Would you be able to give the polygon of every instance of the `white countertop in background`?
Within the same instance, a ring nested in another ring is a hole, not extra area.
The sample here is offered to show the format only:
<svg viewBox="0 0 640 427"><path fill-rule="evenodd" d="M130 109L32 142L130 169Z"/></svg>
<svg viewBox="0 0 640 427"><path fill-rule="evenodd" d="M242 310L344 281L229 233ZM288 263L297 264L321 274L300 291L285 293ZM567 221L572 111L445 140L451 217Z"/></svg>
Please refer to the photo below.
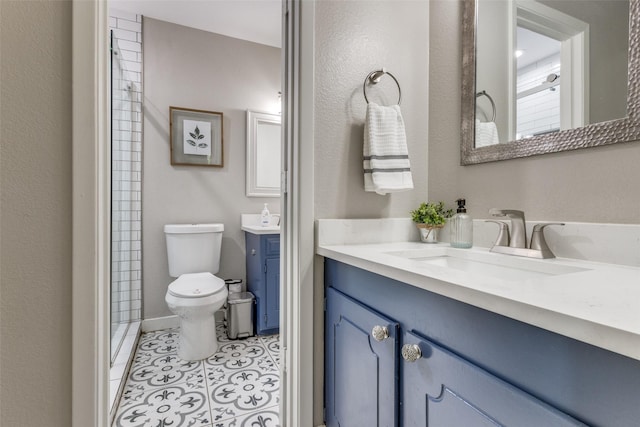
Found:
<svg viewBox="0 0 640 427"><path fill-rule="evenodd" d="M491 253L487 248L453 249L446 243L432 245L414 241L337 243L319 237L317 254L469 304L573 338L635 359L640 360L640 268L636 267L563 258L540 260L526 259L528 264L545 268L570 269L574 266L577 272L528 278L523 280L505 280L423 262L419 259L411 259L388 254L391 252L423 250L427 249L452 251L468 251L469 256L474 255L500 263L506 257L523 259L515 256ZM402 228L394 219L391 228L396 227L394 237ZM319 226L318 235L326 235L327 229ZM345 227L343 223L334 223L330 226Z"/></svg>
<svg viewBox="0 0 640 427"><path fill-rule="evenodd" d="M280 234L279 215L277 214L272 215L271 222L269 226L260 226L261 214L241 214L241 230L247 232L260 235L263 234Z"/></svg>

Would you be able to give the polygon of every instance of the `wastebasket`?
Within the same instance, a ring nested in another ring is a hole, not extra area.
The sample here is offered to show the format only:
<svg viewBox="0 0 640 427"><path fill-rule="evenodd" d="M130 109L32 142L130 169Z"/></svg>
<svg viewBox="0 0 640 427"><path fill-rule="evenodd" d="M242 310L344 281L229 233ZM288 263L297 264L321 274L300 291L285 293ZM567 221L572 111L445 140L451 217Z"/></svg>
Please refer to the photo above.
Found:
<svg viewBox="0 0 640 427"><path fill-rule="evenodd" d="M253 328L253 309L254 295L250 292L241 292L239 293L230 293L228 297L227 312L227 332L228 338L233 339L249 337L254 335Z"/></svg>

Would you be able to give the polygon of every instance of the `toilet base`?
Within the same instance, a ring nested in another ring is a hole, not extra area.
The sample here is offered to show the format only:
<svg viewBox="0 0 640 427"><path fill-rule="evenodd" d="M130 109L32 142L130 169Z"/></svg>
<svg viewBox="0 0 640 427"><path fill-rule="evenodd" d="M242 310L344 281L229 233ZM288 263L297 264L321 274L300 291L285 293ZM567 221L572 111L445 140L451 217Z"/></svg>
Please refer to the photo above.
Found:
<svg viewBox="0 0 640 427"><path fill-rule="evenodd" d="M218 344L216 334L215 319L212 315L205 319L199 319L195 321L183 318L180 319L179 341L177 354L180 359L190 361L203 360L213 355L218 350Z"/></svg>

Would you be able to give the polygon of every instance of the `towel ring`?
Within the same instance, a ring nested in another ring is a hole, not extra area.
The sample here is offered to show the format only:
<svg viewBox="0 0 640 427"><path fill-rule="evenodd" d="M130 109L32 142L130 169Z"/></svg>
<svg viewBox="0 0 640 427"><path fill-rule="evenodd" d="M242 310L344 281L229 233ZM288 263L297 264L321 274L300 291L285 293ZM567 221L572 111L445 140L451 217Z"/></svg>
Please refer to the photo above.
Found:
<svg viewBox="0 0 640 427"><path fill-rule="evenodd" d="M366 92L367 82L371 84L376 84L380 82L380 80L385 74L390 76L395 82L398 88L399 95L397 104L400 105L401 101L401 90L400 85L397 79L391 73L387 71L383 68L384 69L374 71L368 74L364 81L363 86L363 93L365 99L368 105L369 103Z"/></svg>
<svg viewBox="0 0 640 427"><path fill-rule="evenodd" d="M481 96L486 96L489 100L492 106L493 113L492 116L491 122L495 122L496 114L496 106L494 101L490 95L485 91L487 90L481 90L483 91L476 93L476 98L480 97Z"/></svg>

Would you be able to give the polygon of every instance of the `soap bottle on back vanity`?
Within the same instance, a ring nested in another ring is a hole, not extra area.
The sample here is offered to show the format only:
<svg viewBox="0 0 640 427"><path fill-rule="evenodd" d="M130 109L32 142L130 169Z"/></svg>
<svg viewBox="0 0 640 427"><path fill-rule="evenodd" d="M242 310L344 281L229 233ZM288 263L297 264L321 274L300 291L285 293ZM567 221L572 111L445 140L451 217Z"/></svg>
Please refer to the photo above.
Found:
<svg viewBox="0 0 640 427"><path fill-rule="evenodd" d="M457 212L449 221L450 227L450 246L457 248L471 248L473 243L473 220L466 212L465 199L459 199L456 201L458 205Z"/></svg>
<svg viewBox="0 0 640 427"><path fill-rule="evenodd" d="M261 222L260 222L262 227L267 227L270 225L271 217L270 211L269 211L267 202L266 204L265 202L263 209L261 213Z"/></svg>

